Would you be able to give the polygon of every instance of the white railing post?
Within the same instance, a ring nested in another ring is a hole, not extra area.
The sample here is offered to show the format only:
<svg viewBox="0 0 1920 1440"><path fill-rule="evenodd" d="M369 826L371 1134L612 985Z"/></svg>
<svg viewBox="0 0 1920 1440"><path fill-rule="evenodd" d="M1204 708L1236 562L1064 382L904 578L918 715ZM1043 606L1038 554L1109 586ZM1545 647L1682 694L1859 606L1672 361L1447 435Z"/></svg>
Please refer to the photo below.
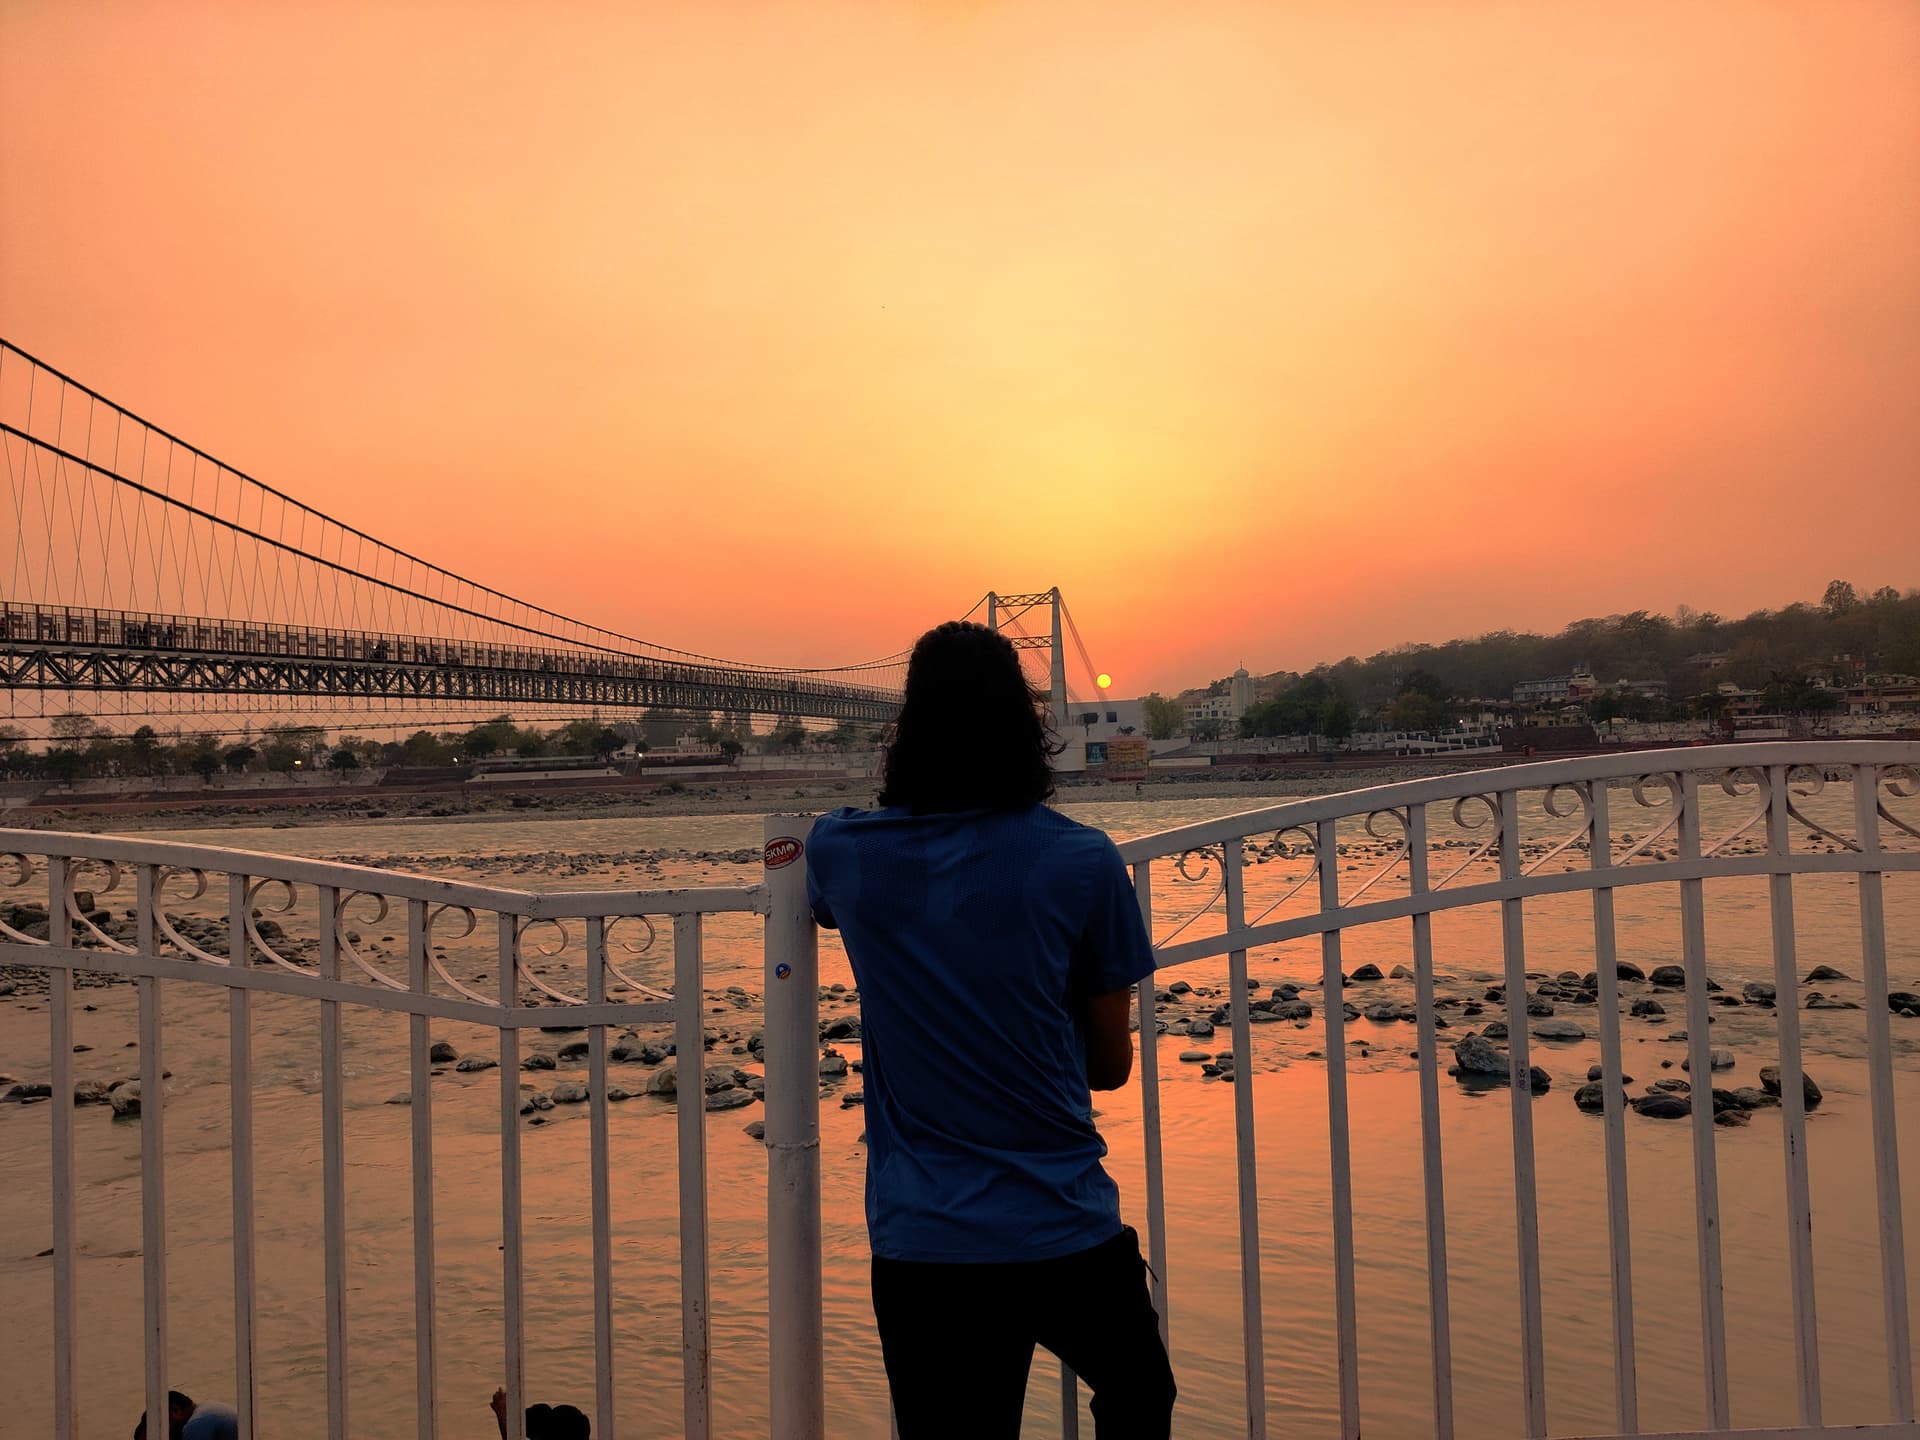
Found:
<svg viewBox="0 0 1920 1440"><path fill-rule="evenodd" d="M57 1440L73 1440L79 1434L76 1362L79 1329L76 1306L76 1173L73 1128L72 1029L73 970L63 965L52 968L49 981L52 1160L51 1191L53 1243L53 1316L52 1351L55 1400L54 1431ZM68 860L57 856L49 857L49 945L64 947L71 945L73 927L67 907L69 885Z"/></svg>
<svg viewBox="0 0 1920 1440"><path fill-rule="evenodd" d="M768 893L764 973L765 1141L768 1162L769 1372L771 1433L775 1440L825 1440L819 1128L818 975L817 933L807 900L805 850L812 826L811 816L769 816L764 823L763 879Z"/></svg>

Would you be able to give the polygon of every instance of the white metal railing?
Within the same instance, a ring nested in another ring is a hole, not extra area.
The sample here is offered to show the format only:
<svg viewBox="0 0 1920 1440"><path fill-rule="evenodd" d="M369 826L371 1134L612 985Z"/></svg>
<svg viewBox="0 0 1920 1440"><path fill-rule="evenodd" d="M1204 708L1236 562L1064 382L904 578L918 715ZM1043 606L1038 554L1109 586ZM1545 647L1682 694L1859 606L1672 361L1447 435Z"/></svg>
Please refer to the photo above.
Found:
<svg viewBox="0 0 1920 1440"><path fill-rule="evenodd" d="M134 977L138 990L146 1413L166 1414L168 1336L165 1168L164 999L172 984L225 987L229 1020L234 1359L241 1436L255 1434L257 1269L251 1000L259 993L301 997L317 1004L323 1174L327 1435L336 1440L358 1433L348 1413L346 1152L343 1126L342 1009L394 1012L408 1017L417 1434L427 1440L442 1432L436 1373L435 1141L430 1020L469 1022L498 1031L503 1385L509 1414L523 1411L524 1314L520 1032L558 1024L588 1030L595 1434L615 1434L606 1027L671 1023L675 1035L683 1433L704 1440L711 1428L702 940L706 918L734 911L766 915L769 1250L784 1280L770 1289L773 1374L782 1433L819 1434L821 1384L815 953L798 856L808 822L768 819L766 879L752 887L535 893L343 865L206 847L32 831L0 831L0 858L19 887L45 877L46 935L0 917L0 964L46 969L50 1018L54 1435L77 1435L78 1308L73 1049L74 975L88 972ZM380 922L395 908L405 913L404 973L391 972L350 927ZM444 941L492 934L494 993L480 990L477 970L459 973ZM135 901L130 939L89 914L81 896L121 894L130 874ZM670 988L627 973L661 938L671 934ZM579 972L557 983L529 959L557 957L583 932ZM216 888L225 879L217 936L182 913ZM297 916L310 923L304 941L288 933Z"/></svg>
<svg viewBox="0 0 1920 1440"><path fill-rule="evenodd" d="M1763 1432L1778 1438L1843 1433L1823 1426L1793 912L1796 875L1857 875L1891 1425L1866 1427L1874 1435L1917 1437L1892 1073L1883 874L1920 871L1920 815L1888 808L1920 792L1920 743L1816 742L1687 749L1524 765L1307 799L1135 839L1121 845L1161 957L1161 972L1137 988L1139 1031L1152 1038L1166 968L1224 954L1229 969L1247 1435L1268 1435L1248 951L1317 935L1321 946L1331 1181L1339 1430L1344 1440L1361 1435L1342 937L1361 926L1406 921L1414 965L1434 1428L1438 1440L1456 1436L1431 918L1459 907L1497 906L1502 940L1522 1351L1518 1433L1537 1438L1549 1433L1529 1050L1526 920L1529 899L1586 891L1592 895L1594 967L1603 1074L1616 1433L1642 1436L1637 1399L1614 895L1624 886L1674 885L1679 894L1689 1067L1697 1087L1711 1074L1703 885L1713 877L1768 876L1780 1050L1798 1428ZM1691 1109L1706 1436L1759 1435L1731 1428L1713 1104ZM1155 1044L1141 1044L1147 1230L1156 1306L1167 1329L1169 1296L1159 1070ZM1851 825L1841 830L1808 817L1800 803L1835 779L1852 789ZM1373 868L1347 879L1338 860L1357 831L1379 844ZM1724 792L1736 812L1717 834L1702 826L1702 788ZM1248 867L1274 860L1288 862L1249 916ZM1207 893L1171 907L1155 868ZM1619 825L1621 803L1646 818L1637 837ZM1434 837L1436 815L1451 833L1443 844Z"/></svg>
<svg viewBox="0 0 1920 1440"><path fill-rule="evenodd" d="M524 1337L519 1092L521 1030L563 1020L588 1029L596 1435L614 1435L606 1026L672 1023L677 1040L681 1319L685 1434L711 1432L703 1105L702 940L705 917L730 911L764 915L770 1432L784 1440L825 1435L819 1137L817 938L804 901L806 819L770 817L759 883L734 889L531 892L206 847L0 830L0 850L22 883L43 881L51 920L45 938L0 920L0 964L45 967L50 977L55 1434L73 1435L78 1348L72 1040L73 976L91 970L133 976L139 987L146 1375L148 1413L164 1408L167 1345L162 1001L174 984L225 987L230 1023L235 1356L243 1434L252 1434L256 1271L250 999L261 991L317 1004L323 1160L328 1436L349 1435L341 1016L354 1006L408 1016L418 1434L436 1434L434 1148L429 1019L458 1019L499 1032L504 1388L519 1413ZM1343 938L1360 927L1405 924L1413 960L1432 1400L1436 1440L1467 1433L1456 1426L1432 926L1435 914L1478 906L1498 914L1505 987L1521 1351L1515 1434L1547 1435L1547 1392L1528 1033L1528 902L1588 893L1603 1086L1615 1434L1643 1436L1639 1415L1614 900L1625 887L1673 886L1679 900L1689 1065L1699 1085L1710 1073L1704 884L1720 877L1767 877L1776 986L1797 1412L1775 1440L1843 1433L1824 1424L1796 977L1794 882L1802 874L1857 877L1889 1422L1868 1432L1916 1439L1893 1077L1883 875L1920 868L1920 743L1819 742L1691 749L1515 766L1299 801L1131 840L1121 846L1165 970L1223 956L1228 967L1246 1435L1269 1434L1249 952L1319 938L1329 1139L1337 1406L1342 1440L1360 1435L1360 1364L1344 1003ZM1713 1105L1691 1111L1696 1228L1705 1438L1759 1434L1731 1427ZM1163 1335L1172 1323L1158 1025L1164 972L1137 989L1147 1249ZM351 927L398 905L406 913L405 974L389 973ZM79 892L121 886L131 873L136 925L129 939L90 919ZM491 992L439 942L456 927L460 937L493 933ZM219 941L179 917L224 874ZM671 988L624 956L654 963L660 919L671 932ZM578 974L556 983L549 965L577 932L585 939ZM1062 1374L1063 1435L1078 1435L1075 1378ZM286 935L297 916L309 922L304 944Z"/></svg>

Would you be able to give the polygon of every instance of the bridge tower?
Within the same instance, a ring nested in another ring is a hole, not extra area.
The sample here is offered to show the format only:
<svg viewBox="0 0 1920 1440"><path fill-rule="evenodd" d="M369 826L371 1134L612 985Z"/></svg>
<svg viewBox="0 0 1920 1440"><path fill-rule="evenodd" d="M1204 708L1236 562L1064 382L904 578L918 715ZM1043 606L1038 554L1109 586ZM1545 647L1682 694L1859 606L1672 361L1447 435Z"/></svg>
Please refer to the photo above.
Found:
<svg viewBox="0 0 1920 1440"><path fill-rule="evenodd" d="M1060 588L1056 586L1047 591L1005 595L990 591L986 598L986 625L997 633L1005 623L1015 620L1028 610L1044 605L1049 609L1050 628L1046 636L1019 634L1009 637L1016 649L1048 648L1050 652L1049 681L1049 697L1056 722L1064 721L1068 702L1062 621L1063 608Z"/></svg>

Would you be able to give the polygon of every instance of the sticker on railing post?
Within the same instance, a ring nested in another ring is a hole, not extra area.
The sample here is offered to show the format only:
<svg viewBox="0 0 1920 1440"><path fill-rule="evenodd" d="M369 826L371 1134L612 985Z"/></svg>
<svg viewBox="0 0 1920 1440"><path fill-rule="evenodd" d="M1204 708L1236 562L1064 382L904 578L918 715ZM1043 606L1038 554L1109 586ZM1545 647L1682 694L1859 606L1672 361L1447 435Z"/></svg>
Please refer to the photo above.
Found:
<svg viewBox="0 0 1920 1440"><path fill-rule="evenodd" d="M803 843L797 837L785 836L772 839L766 842L763 857L764 866L769 870L783 868L797 861L803 853Z"/></svg>
<svg viewBox="0 0 1920 1440"><path fill-rule="evenodd" d="M782 980L788 979L792 973L790 964L785 962L779 962L775 968L775 975L777 979Z"/></svg>

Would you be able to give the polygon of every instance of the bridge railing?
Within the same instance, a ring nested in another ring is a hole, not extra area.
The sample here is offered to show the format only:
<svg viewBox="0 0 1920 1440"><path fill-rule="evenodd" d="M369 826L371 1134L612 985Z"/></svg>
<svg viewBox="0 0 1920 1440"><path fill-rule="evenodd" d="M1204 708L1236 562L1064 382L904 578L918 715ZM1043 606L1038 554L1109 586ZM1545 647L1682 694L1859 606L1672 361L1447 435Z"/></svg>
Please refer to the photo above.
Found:
<svg viewBox="0 0 1920 1440"><path fill-rule="evenodd" d="M782 690L897 705L897 694L883 686L821 678L835 673L693 663L602 648L577 648L481 642L381 631L319 627L146 612L0 601L0 644L118 649L216 656L347 662L370 665L477 669L681 683L749 683L775 696Z"/></svg>
<svg viewBox="0 0 1920 1440"><path fill-rule="evenodd" d="M1365 926L1405 926L1413 973L1419 1100L1417 1127L1422 1163L1434 1435L1456 1436L1440 1097L1443 1068L1435 989L1433 916L1480 906L1499 913L1506 1046L1482 1051L1510 1092L1521 1355L1516 1434L1549 1434L1529 1027L1529 901L1586 892L1592 901L1592 967L1575 998L1593 1006L1600 1041L1616 1433L1641 1435L1636 1361L1615 893L1630 887L1663 886L1677 893L1683 955L1699 1288L1705 1437L1755 1433L1732 1429L1716 1159L1704 886L1716 878L1767 877L1777 1009L1797 1424L1793 1437L1843 1433L1824 1426L1798 1000L1794 891L1797 876L1844 874L1857 879L1889 1412L1896 1422L1873 1433L1917 1435L1894 1098L1883 876L1920 870L1920 781L1920 742L1850 742L1698 748L1517 766L1304 800L1130 840L1121 846L1160 955L1160 972L1137 988L1138 1030L1152 1038L1182 964L1226 957L1233 1097L1246 1435L1269 1434L1253 1052L1256 1023L1311 1013L1312 1001L1251 994L1248 953L1317 936L1332 1196L1332 1254L1339 1430L1344 1440L1361 1435L1347 1025L1362 1013L1344 998L1343 939ZM1177 1320L1177 1274L1169 1275L1159 1055L1150 1039L1140 1046L1148 1250L1163 1333ZM1847 821L1810 818L1808 797L1828 788L1845 793ZM1065 1435L1078 1435L1072 1375L1065 1375Z"/></svg>
<svg viewBox="0 0 1920 1440"><path fill-rule="evenodd" d="M509 1414L521 1414L526 1331L522 1141L522 1035L531 1028L586 1030L589 1143L595 1434L613 1435L614 1323L608 1111L609 1027L671 1025L677 1107L678 1258L684 1434L704 1438L711 1428L703 937L710 918L734 912L770 916L766 1127L773 1174L784 1189L770 1248L796 1278L772 1294L783 1333L812 1332L812 1343L786 1353L814 1357L812 1383L796 1382L785 1354L775 1360L783 1384L818 1395L819 1252L815 993L801 870L747 887L537 893L280 856L122 838L0 830L0 861L13 885L0 912L0 964L45 971L50 1023L53 1434L76 1436L84 1327L76 1288L75 977L132 976L138 988L139 1082L108 1097L117 1110L139 1111L146 1413L165 1414L169 1377L166 1002L184 988L225 990L228 1032L234 1370L242 1436L254 1434L257 1316L262 1275L256 1237L255 996L291 996L312 1002L319 1059L327 1430L332 1440L366 1432L349 1418L347 1149L344 1136L343 1024L353 1013L384 1012L406 1017L417 1434L443 1434L437 1374L435 1127L433 1023L461 1022L497 1031L503 1377ZM359 933L393 917L405 926L404 947L388 951ZM770 854L799 854L790 825L769 821ZM811 1280L793 1258L812 1254Z"/></svg>
<svg viewBox="0 0 1920 1440"><path fill-rule="evenodd" d="M1677 897L1690 1076L1693 1189L1705 1436L1736 1437L1731 1417L1708 995L1706 886L1719 879L1766 879L1777 1018L1796 1412L1780 1436L1842 1434L1824 1419L1793 900L1801 876L1850 876L1857 888L1888 1424L1871 1431L1912 1440L1917 1432L1896 1123L1884 876L1920 872L1920 743L1830 742L1694 749L1518 766L1290 803L1128 841L1121 848L1160 954L1161 972L1139 987L1141 1128L1148 1258L1163 1332L1179 1333L1181 1272L1170 1268L1159 1024L1183 965L1225 959L1229 979L1221 1021L1230 1031L1241 1314L1245 1434L1270 1433L1253 1035L1314 1001L1250 993L1248 954L1293 941L1318 941L1330 1164L1335 1387L1342 1440L1360 1435L1361 1397L1343 942L1367 926L1403 927L1414 990L1419 1114L1405 1117L1421 1156L1433 1433L1442 1440L1469 1433L1456 1421L1433 918L1476 908L1499 919L1504 1037L1452 1037L1509 1089L1521 1381L1511 1434L1549 1434L1530 1042L1528 918L1547 897L1590 896L1593 971L1571 987L1594 1009L1601 1056L1614 1434L1643 1435L1637 1375L1615 895L1656 886ZM83 1330L77 1305L73 1032L74 978L94 971L135 977L138 986L147 1407L157 1414L167 1385L164 1003L184 987L225 990L229 1035L235 1370L244 1425L252 1414L259 1257L254 1242L253 997L298 996L316 1007L322 1129L328 1435L348 1435L346 1212L341 1023L362 1009L407 1016L418 1434L437 1433L432 1019L466 1021L498 1032L502 1349L509 1405L519 1407L525 1336L520 1060L523 1031L560 1024L588 1030L596 1434L615 1433L606 1026L671 1023L677 1040L679 1265L685 1433L711 1433L703 1104L702 935L709 916L763 914L770 1431L783 1440L818 1440L824 1433L816 938L804 897L806 820L771 819L758 884L730 889L532 892L204 847L23 831L0 831L0 860L46 897L45 929L0 908L0 962L49 974L55 1432L72 1436ZM384 956L357 928L394 910L406 916L404 949ZM491 940L490 988L443 942L475 935ZM1077 1382L1063 1375L1063 1435L1078 1435ZM102 915L100 897L132 893L132 927ZM580 970L557 979L551 961L577 938Z"/></svg>

